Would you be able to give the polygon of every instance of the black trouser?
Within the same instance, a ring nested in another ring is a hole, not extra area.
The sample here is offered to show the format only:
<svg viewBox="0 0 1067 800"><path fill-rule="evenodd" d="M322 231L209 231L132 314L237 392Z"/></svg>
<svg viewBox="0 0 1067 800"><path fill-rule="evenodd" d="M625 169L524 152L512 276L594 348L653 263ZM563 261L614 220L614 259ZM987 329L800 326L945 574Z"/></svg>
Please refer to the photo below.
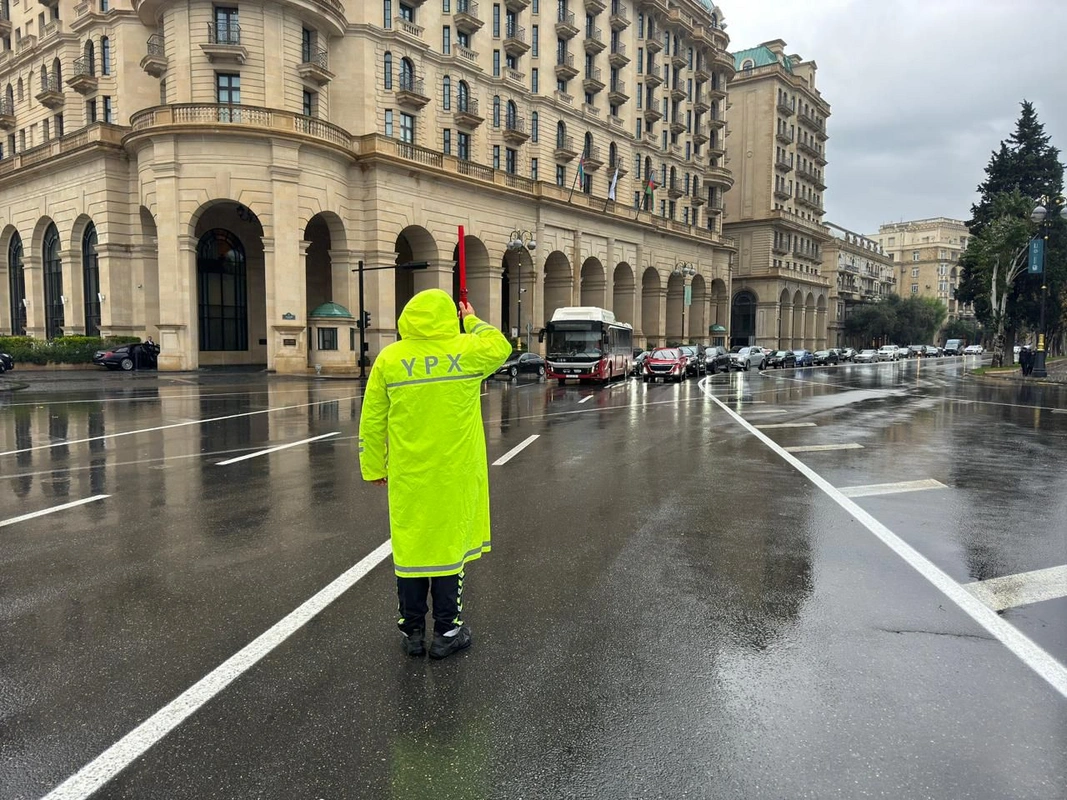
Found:
<svg viewBox="0 0 1067 800"><path fill-rule="evenodd" d="M425 629L425 618L428 610L427 597L428 591L432 596L433 604L434 634L443 634L462 624L462 604L463 572L456 575L413 578L397 576L398 604L398 626L403 633L411 634Z"/></svg>

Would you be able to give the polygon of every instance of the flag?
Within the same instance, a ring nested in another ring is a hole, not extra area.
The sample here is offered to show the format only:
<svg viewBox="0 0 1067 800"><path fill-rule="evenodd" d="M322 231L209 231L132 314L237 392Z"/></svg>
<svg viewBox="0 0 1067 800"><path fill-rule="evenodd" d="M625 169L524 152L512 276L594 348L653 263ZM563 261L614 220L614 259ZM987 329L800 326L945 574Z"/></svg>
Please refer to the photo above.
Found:
<svg viewBox="0 0 1067 800"><path fill-rule="evenodd" d="M650 176L647 184L645 188L645 194L648 196L652 196L655 189L655 180L653 176Z"/></svg>
<svg viewBox="0 0 1067 800"><path fill-rule="evenodd" d="M619 174L619 170L617 166L616 168L609 188L608 195L608 199L612 201L616 201L616 190L617 182Z"/></svg>
<svg viewBox="0 0 1067 800"><path fill-rule="evenodd" d="M583 192L584 190L584 154L580 159L577 171L577 177L579 184L583 186Z"/></svg>

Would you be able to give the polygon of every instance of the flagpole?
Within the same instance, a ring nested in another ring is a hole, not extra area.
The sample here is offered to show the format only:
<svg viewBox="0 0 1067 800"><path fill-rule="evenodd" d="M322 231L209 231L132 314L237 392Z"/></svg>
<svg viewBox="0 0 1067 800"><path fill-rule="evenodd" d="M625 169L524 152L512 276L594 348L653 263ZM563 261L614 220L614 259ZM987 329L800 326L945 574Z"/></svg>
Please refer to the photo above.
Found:
<svg viewBox="0 0 1067 800"><path fill-rule="evenodd" d="M572 186L568 198L568 203L570 203L573 196L574 189L579 175L582 171L582 165L585 157L581 160L580 160L578 169L575 174L574 180L572 182Z"/></svg>

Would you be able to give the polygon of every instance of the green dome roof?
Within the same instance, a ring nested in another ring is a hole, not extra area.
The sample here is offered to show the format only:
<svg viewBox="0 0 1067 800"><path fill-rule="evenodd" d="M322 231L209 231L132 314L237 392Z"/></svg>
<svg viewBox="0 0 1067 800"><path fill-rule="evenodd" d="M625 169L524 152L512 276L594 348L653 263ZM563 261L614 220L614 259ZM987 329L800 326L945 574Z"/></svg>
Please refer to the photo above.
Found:
<svg viewBox="0 0 1067 800"><path fill-rule="evenodd" d="M339 304L332 302L328 302L319 306L309 313L309 318L337 318L354 319L353 315L344 307Z"/></svg>

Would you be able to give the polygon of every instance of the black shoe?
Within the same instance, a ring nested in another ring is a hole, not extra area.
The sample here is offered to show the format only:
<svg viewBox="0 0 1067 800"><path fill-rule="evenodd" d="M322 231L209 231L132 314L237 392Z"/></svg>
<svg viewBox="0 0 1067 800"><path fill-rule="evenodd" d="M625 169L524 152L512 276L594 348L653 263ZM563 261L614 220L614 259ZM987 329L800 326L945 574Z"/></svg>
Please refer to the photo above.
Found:
<svg viewBox="0 0 1067 800"><path fill-rule="evenodd" d="M434 659L441 659L467 648L472 644L472 638L470 630L467 626L460 626L454 635L448 636L441 634L435 634L430 651L430 657Z"/></svg>
<svg viewBox="0 0 1067 800"><path fill-rule="evenodd" d="M424 630L420 629L409 634L402 632L404 637L403 642L404 651L408 656L417 657L425 655L426 651L424 638L425 634Z"/></svg>

